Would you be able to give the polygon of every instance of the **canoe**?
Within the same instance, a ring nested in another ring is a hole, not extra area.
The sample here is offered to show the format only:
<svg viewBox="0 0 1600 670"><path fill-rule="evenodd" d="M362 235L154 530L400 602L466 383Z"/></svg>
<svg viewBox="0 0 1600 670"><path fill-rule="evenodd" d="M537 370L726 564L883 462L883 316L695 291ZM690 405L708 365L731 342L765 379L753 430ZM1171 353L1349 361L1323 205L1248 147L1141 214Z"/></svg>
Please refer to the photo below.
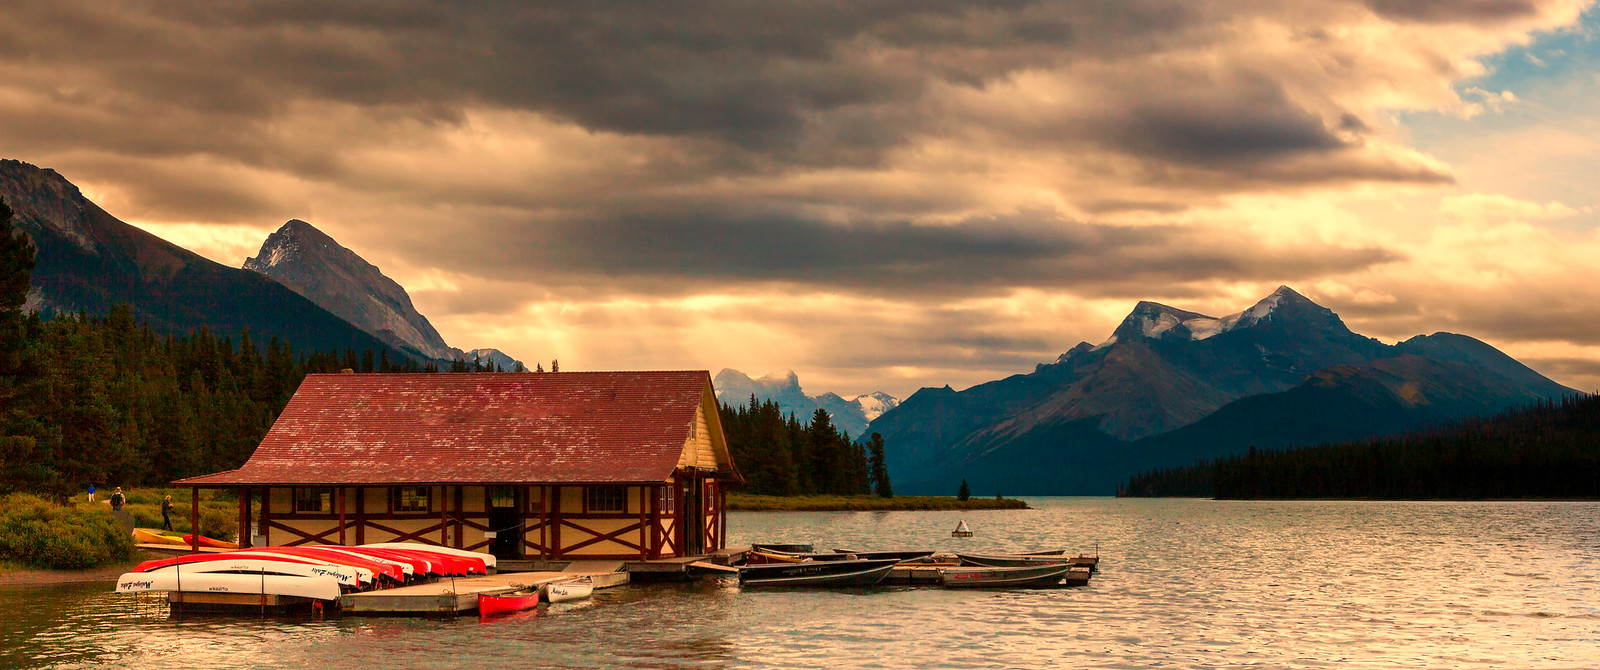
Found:
<svg viewBox="0 0 1600 670"><path fill-rule="evenodd" d="M809 559L793 554L761 551L753 551L746 557L746 563L750 565L758 565L780 563L799 563L808 561Z"/></svg>
<svg viewBox="0 0 1600 670"><path fill-rule="evenodd" d="M1066 549L1057 549L1055 550L1049 550L1026 552L1021 552L1016 555L1029 556L1059 556L1064 555Z"/></svg>
<svg viewBox="0 0 1600 670"><path fill-rule="evenodd" d="M401 555L424 558L443 570L443 574L462 576L472 574L487 574L488 562L484 560L483 555L464 551L460 554L437 551L424 545L413 545L408 547L396 546L379 546L362 545L353 547L341 547L347 549L361 551L392 552L384 555Z"/></svg>
<svg viewBox="0 0 1600 670"><path fill-rule="evenodd" d="M168 565L145 573L181 572L185 575L192 573L232 573L262 575L281 575L307 577L325 577L333 579L345 588L358 589L364 584L355 569L342 566L322 565L266 558L217 556L215 560Z"/></svg>
<svg viewBox="0 0 1600 670"><path fill-rule="evenodd" d="M1013 567L948 568L941 571L943 585L947 588L1012 588L1045 587L1058 585L1072 567L1067 564Z"/></svg>
<svg viewBox="0 0 1600 670"><path fill-rule="evenodd" d="M814 545L808 544L785 544L763 543L761 544L752 544L752 549L762 551L768 551L792 553L809 553L814 551Z"/></svg>
<svg viewBox="0 0 1600 670"><path fill-rule="evenodd" d="M421 543L405 542L390 542L388 543L371 543L358 546L380 548L401 549L425 551L471 559L476 559L483 562L487 568L496 567L496 557L490 554Z"/></svg>
<svg viewBox="0 0 1600 670"><path fill-rule="evenodd" d="M540 590L547 602L557 603L590 598L594 587L588 578L543 584Z"/></svg>
<svg viewBox="0 0 1600 670"><path fill-rule="evenodd" d="M914 561L932 556L935 552L931 550L923 551L851 551L842 549L833 550L842 554L853 555L861 559L885 559L892 558L902 561Z"/></svg>
<svg viewBox="0 0 1600 670"><path fill-rule="evenodd" d="M318 547L293 546L295 547L265 547L255 548L250 551L305 557L347 566L364 568L397 582L405 582L405 572L396 564L371 560L356 555L324 550Z"/></svg>
<svg viewBox="0 0 1600 670"><path fill-rule="evenodd" d="M748 566L740 567L740 581L746 586L819 587L844 586L871 586L880 582L899 561L893 559L867 560L819 561Z"/></svg>
<svg viewBox="0 0 1600 670"><path fill-rule="evenodd" d="M298 563L327 569L340 573L353 573L361 585L370 584L376 573L371 569L342 565L309 557L257 551L248 549L236 551L213 554L189 554L180 556L144 561L134 567L135 572L146 572L178 565L189 565L217 561L227 561L247 559Z"/></svg>
<svg viewBox="0 0 1600 670"><path fill-rule="evenodd" d="M965 554L959 553L957 555L963 565L983 567L1018 567L1052 565L1070 565L1074 563L1074 558L1055 556L1045 556Z"/></svg>
<svg viewBox="0 0 1600 670"><path fill-rule="evenodd" d="M237 543L207 537L203 535L199 537L199 546L204 547L217 548L238 549L239 547ZM187 546L192 546L193 539L194 535L182 535L183 544Z"/></svg>
<svg viewBox="0 0 1600 670"><path fill-rule="evenodd" d="M260 575L217 573L195 573L161 570L161 571L123 574L118 580L115 592L122 593L160 592L262 594L305 597L321 600L338 600L341 592L338 582L331 578L272 575Z"/></svg>
<svg viewBox="0 0 1600 670"><path fill-rule="evenodd" d="M169 535L161 531L150 529L136 528L132 531L136 541L140 543L153 544L159 544L183 546L188 546L189 544L182 536L176 535Z"/></svg>
<svg viewBox="0 0 1600 670"><path fill-rule="evenodd" d="M531 588L498 595L478 594L478 607L480 617L488 617L502 615L535 608L541 601L541 588Z"/></svg>

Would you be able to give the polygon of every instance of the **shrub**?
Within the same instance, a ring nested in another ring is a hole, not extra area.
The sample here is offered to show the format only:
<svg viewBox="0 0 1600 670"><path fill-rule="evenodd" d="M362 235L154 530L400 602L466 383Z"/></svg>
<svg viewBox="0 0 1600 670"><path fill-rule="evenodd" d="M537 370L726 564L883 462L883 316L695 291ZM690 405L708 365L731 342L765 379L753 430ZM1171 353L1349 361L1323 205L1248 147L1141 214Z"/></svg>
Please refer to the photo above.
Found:
<svg viewBox="0 0 1600 670"><path fill-rule="evenodd" d="M0 500L0 559L9 559L34 567L48 569L81 569L129 561L134 556L134 544L131 537L107 510L61 507L29 494L13 494Z"/></svg>

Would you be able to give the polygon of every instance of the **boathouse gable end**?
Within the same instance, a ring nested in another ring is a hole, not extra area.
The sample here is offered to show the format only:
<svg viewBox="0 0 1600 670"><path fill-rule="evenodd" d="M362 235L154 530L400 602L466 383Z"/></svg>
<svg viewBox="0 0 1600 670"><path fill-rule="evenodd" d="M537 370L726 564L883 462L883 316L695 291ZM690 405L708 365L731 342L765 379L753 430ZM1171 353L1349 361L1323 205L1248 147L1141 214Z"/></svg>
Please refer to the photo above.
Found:
<svg viewBox="0 0 1600 670"><path fill-rule="evenodd" d="M676 556L720 547L725 521L720 514L725 487L741 481L726 447L708 371L672 372L309 375L249 460L238 469L174 482L181 487L235 489L240 495L241 541L281 545L414 541L484 551L511 558L644 558Z"/></svg>

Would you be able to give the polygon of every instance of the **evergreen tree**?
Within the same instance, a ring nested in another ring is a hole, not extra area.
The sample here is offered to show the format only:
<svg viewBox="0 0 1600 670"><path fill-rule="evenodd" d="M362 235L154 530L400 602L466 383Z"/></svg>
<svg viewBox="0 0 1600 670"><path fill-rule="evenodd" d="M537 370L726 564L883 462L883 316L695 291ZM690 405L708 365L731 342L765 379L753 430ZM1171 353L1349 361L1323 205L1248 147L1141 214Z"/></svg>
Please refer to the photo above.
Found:
<svg viewBox="0 0 1600 670"><path fill-rule="evenodd" d="M884 441L880 433L875 432L871 435L868 448L869 452L868 460L873 489L878 496L889 498L893 497L893 492L887 469Z"/></svg>
<svg viewBox="0 0 1600 670"><path fill-rule="evenodd" d="M966 501L970 499L970 490L967 481L963 478L959 487L957 497L961 501Z"/></svg>

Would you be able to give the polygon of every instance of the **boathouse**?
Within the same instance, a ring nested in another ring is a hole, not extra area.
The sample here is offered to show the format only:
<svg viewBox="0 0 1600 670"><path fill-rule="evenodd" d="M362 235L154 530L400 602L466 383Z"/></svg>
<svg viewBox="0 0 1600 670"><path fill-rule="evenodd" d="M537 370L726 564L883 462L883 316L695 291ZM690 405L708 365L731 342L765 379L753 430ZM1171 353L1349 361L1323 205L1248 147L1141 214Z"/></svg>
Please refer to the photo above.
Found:
<svg viewBox="0 0 1600 670"><path fill-rule="evenodd" d="M725 489L740 481L725 440L710 376L706 371L375 374L309 374L248 461L238 469L173 482L196 489L228 489L238 492L241 544L296 545L413 541L493 553L500 558L599 559L650 559L702 554L725 546Z"/></svg>

